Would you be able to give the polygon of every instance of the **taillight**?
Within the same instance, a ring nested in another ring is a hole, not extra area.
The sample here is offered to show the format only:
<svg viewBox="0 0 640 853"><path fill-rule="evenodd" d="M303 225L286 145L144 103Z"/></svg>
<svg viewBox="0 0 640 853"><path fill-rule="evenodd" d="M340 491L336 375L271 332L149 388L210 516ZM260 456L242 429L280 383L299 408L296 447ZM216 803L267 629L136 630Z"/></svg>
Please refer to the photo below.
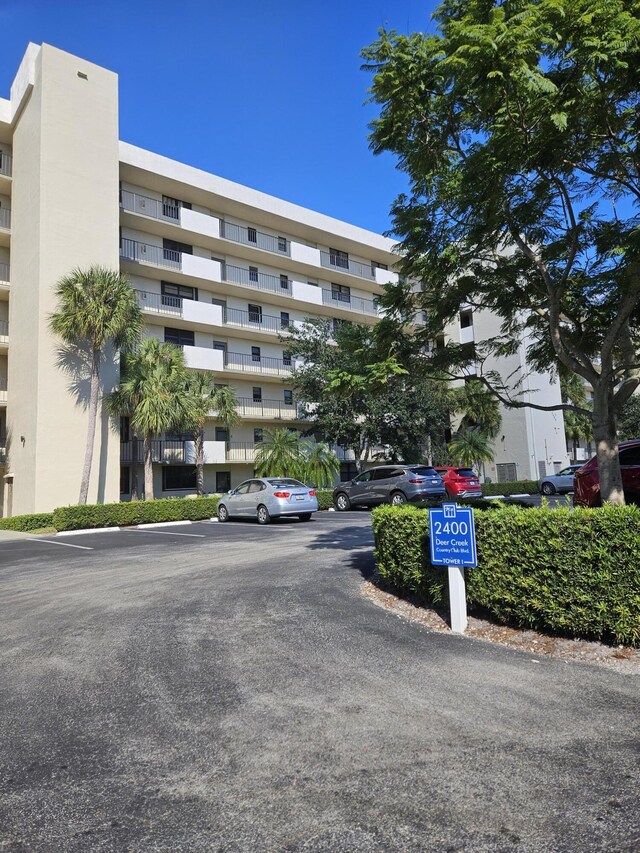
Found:
<svg viewBox="0 0 640 853"><path fill-rule="evenodd" d="M310 490L309 492L309 496L312 497L316 496L316 491L314 490Z"/></svg>
<svg viewBox="0 0 640 853"><path fill-rule="evenodd" d="M409 479L408 482L414 484L419 484L423 482L423 480L421 479Z"/></svg>
<svg viewBox="0 0 640 853"><path fill-rule="evenodd" d="M284 491L276 491L275 493L274 491L274 496L278 498L286 498L290 497L290 492Z"/></svg>

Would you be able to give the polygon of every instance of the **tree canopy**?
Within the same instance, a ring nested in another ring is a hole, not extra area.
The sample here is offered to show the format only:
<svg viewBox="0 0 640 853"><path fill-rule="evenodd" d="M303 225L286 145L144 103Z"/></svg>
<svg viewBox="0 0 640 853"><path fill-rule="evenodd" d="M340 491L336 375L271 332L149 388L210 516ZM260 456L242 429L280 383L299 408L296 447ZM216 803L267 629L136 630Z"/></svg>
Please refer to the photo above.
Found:
<svg viewBox="0 0 640 853"><path fill-rule="evenodd" d="M640 302L640 151L640 18L637 0L506 0L446 0L435 13L436 33L404 35L384 31L362 54L373 77L370 97L381 108L369 137L374 152L392 152L409 178L410 191L397 199L392 207L394 233L400 238L402 272L424 285L418 293L405 282L389 288L385 300L389 320L405 331L418 310L426 314L426 324L412 335L416 350L435 337L463 306L492 311L502 319L501 333L482 343L447 346L437 354L441 367L458 375L466 364L479 363L479 376L507 404L519 407L518 390L481 370L488 356L513 354L524 341L530 367L543 371L564 369L583 378L593 389L593 413L569 400L541 408L570 409L592 417L603 499L623 502L616 441L616 417L640 382L639 336Z"/></svg>

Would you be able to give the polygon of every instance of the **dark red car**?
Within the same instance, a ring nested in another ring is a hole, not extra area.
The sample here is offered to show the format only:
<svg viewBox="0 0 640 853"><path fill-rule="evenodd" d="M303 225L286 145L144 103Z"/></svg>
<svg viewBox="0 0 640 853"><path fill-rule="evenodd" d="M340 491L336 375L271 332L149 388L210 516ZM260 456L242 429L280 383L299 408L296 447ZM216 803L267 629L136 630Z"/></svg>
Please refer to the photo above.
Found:
<svg viewBox="0 0 640 853"><path fill-rule="evenodd" d="M482 493L478 476L471 468L460 466L444 466L436 468L437 473L442 477L449 498L470 498L481 497Z"/></svg>
<svg viewBox="0 0 640 853"><path fill-rule="evenodd" d="M627 503L640 503L640 439L619 443L619 456L624 494ZM601 500L597 459L595 456L574 474L574 493L573 502L575 506L590 507L596 507L601 506Z"/></svg>

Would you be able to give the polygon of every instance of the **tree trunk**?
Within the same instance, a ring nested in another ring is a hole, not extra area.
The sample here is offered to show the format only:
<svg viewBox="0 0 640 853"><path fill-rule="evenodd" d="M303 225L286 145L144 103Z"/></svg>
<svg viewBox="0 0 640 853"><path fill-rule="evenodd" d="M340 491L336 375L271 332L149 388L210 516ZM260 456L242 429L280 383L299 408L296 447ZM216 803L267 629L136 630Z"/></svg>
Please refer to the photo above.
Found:
<svg viewBox="0 0 640 853"><path fill-rule="evenodd" d="M79 504L86 504L87 502L95 437L99 392L99 377L100 351L98 347L94 346L92 352L92 361L90 385L90 394L88 412L87 437L84 462L81 481L79 500Z"/></svg>
<svg viewBox="0 0 640 853"><path fill-rule="evenodd" d="M607 387L600 387L593 385L593 431L596 448L601 498L603 503L609 503L623 506L625 502L619 461L615 412L612 411L610 395Z"/></svg>
<svg viewBox="0 0 640 853"><path fill-rule="evenodd" d="M154 500L152 454L152 443L151 436L145 434L144 441L144 496L145 500Z"/></svg>
<svg viewBox="0 0 640 853"><path fill-rule="evenodd" d="M132 448L131 461L131 501L137 501L140 499L139 486L138 458L138 438L136 432L130 429Z"/></svg>
<svg viewBox="0 0 640 853"><path fill-rule="evenodd" d="M195 464L196 462L196 484L198 497L204 496L204 428L200 427L194 434Z"/></svg>

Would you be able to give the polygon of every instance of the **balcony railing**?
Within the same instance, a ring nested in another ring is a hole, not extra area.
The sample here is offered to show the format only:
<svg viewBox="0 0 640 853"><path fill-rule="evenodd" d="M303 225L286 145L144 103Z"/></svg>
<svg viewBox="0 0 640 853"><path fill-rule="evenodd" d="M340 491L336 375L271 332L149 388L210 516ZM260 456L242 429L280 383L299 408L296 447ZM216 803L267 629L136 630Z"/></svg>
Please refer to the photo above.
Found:
<svg viewBox="0 0 640 853"><path fill-rule="evenodd" d="M122 190L120 196L120 204L123 209L129 211L154 218L177 222L180 218L180 206L175 204L169 203L130 191Z"/></svg>
<svg viewBox="0 0 640 853"><path fill-rule="evenodd" d="M151 447L152 461L155 463L183 463L186 461L185 442L178 440L151 440ZM121 462L129 463L136 461L142 464L144 460L144 442L140 438L134 441L121 442L121 449L120 456Z"/></svg>
<svg viewBox="0 0 640 853"><path fill-rule="evenodd" d="M6 153L7 152L0 151L0 175L2 175L10 177L12 173L12 156Z"/></svg>
<svg viewBox="0 0 640 853"><path fill-rule="evenodd" d="M120 249L120 257L124 259L138 262L147 263L176 270L181 269L181 252L176 250L168 249L126 238L122 238Z"/></svg>
<svg viewBox="0 0 640 853"><path fill-rule="evenodd" d="M299 419L304 417L304 410L299 404L293 403L285 403L281 400L269 400L255 401L250 398L237 398L237 410L240 415L246 417L259 417L277 420L278 419Z"/></svg>
<svg viewBox="0 0 640 853"><path fill-rule="evenodd" d="M11 212L10 208L0 207L0 228L6 229L10 229L11 221Z"/></svg>
<svg viewBox="0 0 640 853"><path fill-rule="evenodd" d="M164 294L159 294L135 289L135 292L138 303L141 309L155 313L178 317L182 316L182 298Z"/></svg>
<svg viewBox="0 0 640 853"><path fill-rule="evenodd" d="M246 311L239 309L227 308L223 310L223 322L226 324L254 330L279 333L284 329L288 328L289 324L277 316L263 314L262 312Z"/></svg>
<svg viewBox="0 0 640 853"><path fill-rule="evenodd" d="M279 293L290 296L291 294L291 280L286 276L278 276L251 271L251 270L229 265L225 263L222 267L222 277L224 281L236 283L256 289Z"/></svg>
<svg viewBox="0 0 640 853"><path fill-rule="evenodd" d="M9 264L4 263L0 263L0 283L8 283L10 280L10 268Z"/></svg>
<svg viewBox="0 0 640 853"><path fill-rule="evenodd" d="M226 460L229 462L255 462L256 449L255 444L251 442L228 442L226 448Z"/></svg>
<svg viewBox="0 0 640 853"><path fill-rule="evenodd" d="M322 293L323 304L333 305L337 308L356 311L362 313L366 313L374 316L378 315L376 304L373 300L364 299L356 296L339 293L323 288Z"/></svg>
<svg viewBox="0 0 640 853"><path fill-rule="evenodd" d="M277 237L261 232L254 228L241 226L220 219L220 235L221 237L232 241L264 250L287 256L290 254L290 241L283 237Z"/></svg>
<svg viewBox="0 0 640 853"><path fill-rule="evenodd" d="M371 264L366 264L348 259L344 259L339 255L330 252L320 251L321 265L326 268L333 269L353 275L371 280L375 280L375 270Z"/></svg>
<svg viewBox="0 0 640 853"><path fill-rule="evenodd" d="M224 365L226 369L260 374L283 375L287 375L291 373L293 369L291 361L286 361L272 357L256 356L246 354L229 352L225 354Z"/></svg>
<svg viewBox="0 0 640 853"><path fill-rule="evenodd" d="M0 321L0 338L8 338L9 332L9 326L8 321Z"/></svg>

